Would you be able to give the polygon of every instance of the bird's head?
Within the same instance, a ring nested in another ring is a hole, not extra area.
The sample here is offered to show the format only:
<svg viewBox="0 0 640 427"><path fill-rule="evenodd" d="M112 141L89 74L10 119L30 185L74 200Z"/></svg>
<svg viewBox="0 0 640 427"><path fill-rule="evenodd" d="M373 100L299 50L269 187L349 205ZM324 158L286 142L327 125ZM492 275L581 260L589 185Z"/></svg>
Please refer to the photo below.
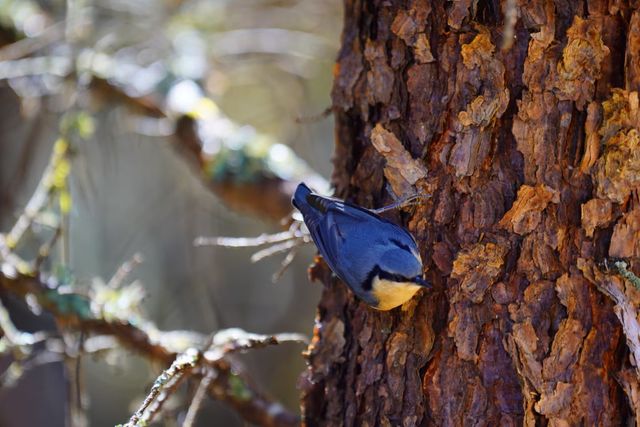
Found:
<svg viewBox="0 0 640 427"><path fill-rule="evenodd" d="M380 310L389 310L402 304L412 298L419 289L424 287L431 288L430 283L423 278L422 271L422 263L418 255L403 248L395 248L388 251L380 258L379 263L372 271L369 276L368 288L374 300L373 306Z"/></svg>

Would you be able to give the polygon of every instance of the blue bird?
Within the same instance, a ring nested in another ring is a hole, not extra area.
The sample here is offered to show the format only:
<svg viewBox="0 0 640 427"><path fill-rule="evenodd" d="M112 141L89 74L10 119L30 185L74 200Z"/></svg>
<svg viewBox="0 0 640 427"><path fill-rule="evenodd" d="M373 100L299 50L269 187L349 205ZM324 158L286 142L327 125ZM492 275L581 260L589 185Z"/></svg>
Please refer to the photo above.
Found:
<svg viewBox="0 0 640 427"><path fill-rule="evenodd" d="M382 218L372 211L343 201L318 195L312 192L308 186L301 182L297 188L292 201L293 205L301 212L305 223L317 248L332 271L361 299L374 308L381 310L389 310L398 306L411 299L421 287L430 287L429 283L423 279L422 262L415 239L405 229Z"/></svg>

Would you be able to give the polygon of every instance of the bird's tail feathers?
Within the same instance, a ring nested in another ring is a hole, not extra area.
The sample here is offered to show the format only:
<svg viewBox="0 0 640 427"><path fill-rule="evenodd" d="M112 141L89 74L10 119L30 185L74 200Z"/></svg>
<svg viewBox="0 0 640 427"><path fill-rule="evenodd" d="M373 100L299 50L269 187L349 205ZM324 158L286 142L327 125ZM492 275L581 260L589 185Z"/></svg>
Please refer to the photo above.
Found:
<svg viewBox="0 0 640 427"><path fill-rule="evenodd" d="M299 210L304 213L304 209L308 206L307 196L313 193L310 188L302 181L298 186L295 192L292 200L292 204Z"/></svg>

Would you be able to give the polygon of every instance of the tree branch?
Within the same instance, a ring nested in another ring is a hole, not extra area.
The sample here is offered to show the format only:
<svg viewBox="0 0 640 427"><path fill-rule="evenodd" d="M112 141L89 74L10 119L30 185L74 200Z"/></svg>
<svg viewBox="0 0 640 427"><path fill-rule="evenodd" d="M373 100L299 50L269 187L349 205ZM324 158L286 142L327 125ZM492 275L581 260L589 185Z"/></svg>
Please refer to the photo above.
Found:
<svg viewBox="0 0 640 427"><path fill-rule="evenodd" d="M188 331L158 331L151 322L136 321L136 325L124 319L107 319L95 316L89 311L89 299L79 294L63 294L50 288L45 279L39 279L13 271L4 265L0 273L0 288L15 295L23 297L33 295L42 307L53 315L60 324L66 327L89 334L113 336L124 347L134 351L151 361L158 362L166 366L171 364L179 354L191 347L200 348L205 345L206 336ZM218 374L209 387L207 392L211 398L224 402L233 408L248 422L269 427L285 427L299 425L299 417L267 397L252 386L246 377L232 368L232 363L225 357L217 358L207 354L205 357ZM286 340L299 340L300 336L294 335L287 339L272 337L270 343L274 344ZM257 345L240 346L237 350L257 347Z"/></svg>

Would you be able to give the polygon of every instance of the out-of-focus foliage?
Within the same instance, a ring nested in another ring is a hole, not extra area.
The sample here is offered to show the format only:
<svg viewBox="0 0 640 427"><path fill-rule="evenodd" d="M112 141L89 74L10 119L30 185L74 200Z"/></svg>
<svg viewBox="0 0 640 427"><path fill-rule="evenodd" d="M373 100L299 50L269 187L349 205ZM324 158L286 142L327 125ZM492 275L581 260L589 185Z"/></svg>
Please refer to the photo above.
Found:
<svg viewBox="0 0 640 427"><path fill-rule="evenodd" d="M60 78L73 68L107 79L122 86L130 96L150 96L162 102L166 93L176 80L189 79L200 83L230 117L239 123L249 123L280 140L288 140L300 131L293 118L317 113L328 106L328 85L332 75L327 72L333 62L341 23L338 2L303 0L268 1L140 0L135 1L115 0L69 0L76 10L69 14L62 1L1 0L0 5L0 22L18 31L18 37L35 37L43 34L49 43L33 56L47 59L33 69L26 67L10 72L8 64L4 64L0 78L25 72L29 83L17 77L11 80L13 85L22 89L22 96L60 91ZM50 31L62 27L66 31ZM76 44L69 47L67 40Z"/></svg>
<svg viewBox="0 0 640 427"><path fill-rule="evenodd" d="M168 104L168 94L183 82L193 82L244 134L269 143L256 145L277 162L290 155L283 143L328 177L332 150L331 120L296 122L297 117L315 116L329 106L331 71L342 21L339 1L85 0L0 0L0 207L0 232L10 228L32 193L60 134L63 114L72 111L78 136L69 140L72 154L68 168L63 164L58 171L60 193L55 211L69 219L63 238L42 265L62 282L71 281L93 298L91 310L116 320L142 301L146 314L163 329L191 329L207 333L223 327L239 327L265 334L289 330L310 333L317 287L306 285L306 254L276 288L268 282L278 262L250 266L247 251L231 252L221 248L195 249L191 243L197 235L255 235L266 231L264 224L232 215L220 205L171 148L175 121L183 111ZM106 425L124 421L157 373L139 360L113 351L106 360L83 358L88 413L92 425ZM35 420L57 420L47 415L46 403L59 410L66 397L59 392L68 386L57 371L40 368L23 374L14 391L0 399L1 424L14 425L28 413ZM260 386L296 409L295 379L303 364L297 349L277 348L244 357ZM146 258L134 274L134 285L115 289L95 278L110 277L119 265L138 251ZM224 408L210 404L204 408L200 422L228 425L238 418ZM45 214L28 238L48 240ZM40 327L24 313L15 319L17 326ZM168 413L178 414L186 408L168 405ZM290 163L271 165L286 173ZM38 245L21 249L36 251Z"/></svg>

